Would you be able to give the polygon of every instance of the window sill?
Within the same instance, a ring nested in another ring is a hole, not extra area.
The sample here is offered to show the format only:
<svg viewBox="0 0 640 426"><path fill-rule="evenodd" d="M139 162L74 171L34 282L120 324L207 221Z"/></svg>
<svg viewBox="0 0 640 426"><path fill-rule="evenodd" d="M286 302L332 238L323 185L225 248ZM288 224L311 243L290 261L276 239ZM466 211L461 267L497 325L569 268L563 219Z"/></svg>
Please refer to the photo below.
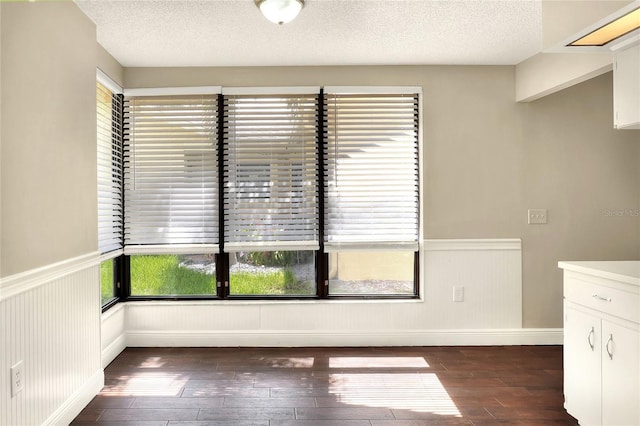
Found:
<svg viewBox="0 0 640 426"><path fill-rule="evenodd" d="M103 308L102 315L102 319L105 320L116 314L120 311L124 309L124 303L118 301L112 305L106 306L106 310L105 308Z"/></svg>
<svg viewBox="0 0 640 426"><path fill-rule="evenodd" d="M300 299L261 299L257 300L239 299L211 300L130 300L120 303L120 305L145 306L160 306L164 305L185 306L239 306L237 305L250 306L263 305L267 306L280 305L334 304L410 304L423 303L424 299L419 297L409 298L344 298L321 299L308 299L304 300Z"/></svg>

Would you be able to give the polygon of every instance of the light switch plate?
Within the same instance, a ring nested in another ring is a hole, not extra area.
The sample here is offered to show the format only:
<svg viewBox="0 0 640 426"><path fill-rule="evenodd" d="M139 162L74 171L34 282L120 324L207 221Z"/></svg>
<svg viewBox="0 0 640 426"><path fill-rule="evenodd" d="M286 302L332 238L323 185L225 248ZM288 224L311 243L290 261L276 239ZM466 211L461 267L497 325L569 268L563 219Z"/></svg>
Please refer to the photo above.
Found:
<svg viewBox="0 0 640 426"><path fill-rule="evenodd" d="M548 215L547 214L547 209L529 209L528 212L528 224L546 224L547 222Z"/></svg>
<svg viewBox="0 0 640 426"><path fill-rule="evenodd" d="M454 286L453 289L453 302L463 302L464 300L464 286Z"/></svg>

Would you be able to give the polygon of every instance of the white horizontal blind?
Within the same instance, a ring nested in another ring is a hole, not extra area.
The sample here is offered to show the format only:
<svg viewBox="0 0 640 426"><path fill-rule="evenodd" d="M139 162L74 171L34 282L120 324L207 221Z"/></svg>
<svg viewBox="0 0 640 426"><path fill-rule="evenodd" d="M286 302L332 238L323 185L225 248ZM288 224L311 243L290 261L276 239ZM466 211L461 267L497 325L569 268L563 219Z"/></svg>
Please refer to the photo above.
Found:
<svg viewBox="0 0 640 426"><path fill-rule="evenodd" d="M98 244L101 254L122 249L123 216L122 195L122 104L121 97L113 93L98 81L96 85L97 107L97 173L98 195Z"/></svg>
<svg viewBox="0 0 640 426"><path fill-rule="evenodd" d="M218 233L217 108L217 95L126 96L125 102L125 254L175 253L214 253L218 251Z"/></svg>
<svg viewBox="0 0 640 426"><path fill-rule="evenodd" d="M304 94L264 94L258 95L242 94L224 95L225 128L224 133L224 167L225 251L251 250L257 248L264 250L318 250L317 151L318 100L315 93Z"/></svg>
<svg viewBox="0 0 640 426"><path fill-rule="evenodd" d="M392 250L399 249L418 250L419 203L418 140L418 93L351 94L327 93L325 97L325 147L324 152L325 172L325 251L350 250Z"/></svg>

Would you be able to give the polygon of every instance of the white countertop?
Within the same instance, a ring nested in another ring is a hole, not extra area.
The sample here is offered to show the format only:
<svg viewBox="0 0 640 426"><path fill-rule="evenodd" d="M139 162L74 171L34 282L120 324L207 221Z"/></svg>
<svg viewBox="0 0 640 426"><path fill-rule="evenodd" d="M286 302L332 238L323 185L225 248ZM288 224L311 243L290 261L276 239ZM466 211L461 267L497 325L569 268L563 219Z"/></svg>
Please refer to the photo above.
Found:
<svg viewBox="0 0 640 426"><path fill-rule="evenodd" d="M561 269L582 273L623 282L640 286L640 261L569 261L565 262L559 262L558 265Z"/></svg>

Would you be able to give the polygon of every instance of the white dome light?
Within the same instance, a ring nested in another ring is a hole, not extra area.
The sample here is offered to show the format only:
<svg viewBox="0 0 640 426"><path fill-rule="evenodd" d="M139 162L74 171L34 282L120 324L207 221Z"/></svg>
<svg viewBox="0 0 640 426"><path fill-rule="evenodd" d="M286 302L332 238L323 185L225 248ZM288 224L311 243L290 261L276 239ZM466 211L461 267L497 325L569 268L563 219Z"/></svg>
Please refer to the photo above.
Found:
<svg viewBox="0 0 640 426"><path fill-rule="evenodd" d="M303 7L305 1L301 0L255 0L256 4L267 19L272 22L281 25L293 21L299 13Z"/></svg>

